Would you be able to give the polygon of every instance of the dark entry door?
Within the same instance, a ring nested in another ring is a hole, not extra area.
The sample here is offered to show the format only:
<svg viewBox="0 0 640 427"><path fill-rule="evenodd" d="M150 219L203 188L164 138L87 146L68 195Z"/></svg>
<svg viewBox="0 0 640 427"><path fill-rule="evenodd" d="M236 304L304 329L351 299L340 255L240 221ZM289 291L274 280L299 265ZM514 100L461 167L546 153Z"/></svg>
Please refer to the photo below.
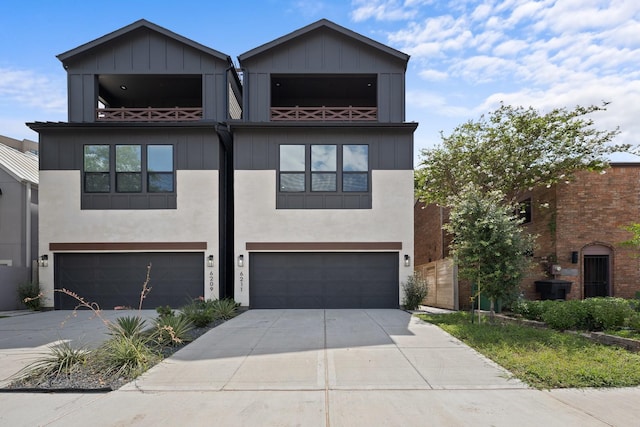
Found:
<svg viewBox="0 0 640 427"><path fill-rule="evenodd" d="M397 308L399 304L398 253L252 253L250 257L250 307L255 308Z"/></svg>
<svg viewBox="0 0 640 427"><path fill-rule="evenodd" d="M607 296L609 295L609 255L584 255L584 298Z"/></svg>

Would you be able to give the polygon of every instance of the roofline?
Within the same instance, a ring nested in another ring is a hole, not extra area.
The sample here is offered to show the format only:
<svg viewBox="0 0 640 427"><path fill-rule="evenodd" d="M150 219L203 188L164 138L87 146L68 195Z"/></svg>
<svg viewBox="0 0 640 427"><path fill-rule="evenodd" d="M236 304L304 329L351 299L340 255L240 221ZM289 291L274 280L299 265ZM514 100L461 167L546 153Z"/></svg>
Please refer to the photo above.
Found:
<svg viewBox="0 0 640 427"><path fill-rule="evenodd" d="M306 121L290 122L248 122L231 120L228 123L231 129L287 129L300 128L345 129L343 128L359 129L363 128L368 129L379 129L383 128L394 129L403 129L413 131L418 127L418 122L412 122L393 123L367 122L310 122Z"/></svg>
<svg viewBox="0 0 640 427"><path fill-rule="evenodd" d="M215 128L220 122L213 120L200 120L198 121L172 122L30 122L26 124L29 128L37 132L41 130L50 129L112 129L135 128Z"/></svg>
<svg viewBox="0 0 640 427"><path fill-rule="evenodd" d="M238 60L241 65L243 61L252 57L260 54L281 44L285 43L302 35L322 27L326 27L355 39L361 42L380 50L401 60L407 63L409 59L409 55L346 28L326 19L322 19L315 22L253 49L238 56Z"/></svg>
<svg viewBox="0 0 640 427"><path fill-rule="evenodd" d="M64 62L93 48L122 36L136 29L145 27L149 29L176 40L193 48L204 52L210 55L226 61L233 66L233 62L230 56L180 35L158 25L144 19L141 19L126 26L70 50L62 53L56 56L64 65Z"/></svg>

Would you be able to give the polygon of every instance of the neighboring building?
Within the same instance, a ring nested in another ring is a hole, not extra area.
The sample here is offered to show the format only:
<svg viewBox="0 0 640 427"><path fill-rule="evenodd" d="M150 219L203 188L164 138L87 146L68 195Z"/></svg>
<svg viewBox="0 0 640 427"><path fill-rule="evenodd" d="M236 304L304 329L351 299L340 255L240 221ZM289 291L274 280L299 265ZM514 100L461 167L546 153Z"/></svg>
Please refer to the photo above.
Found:
<svg viewBox="0 0 640 427"><path fill-rule="evenodd" d="M541 295L536 289L535 281L555 278L572 282L570 292L565 295L567 299L580 299L597 296L611 296L631 298L640 290L640 260L637 249L621 246L621 242L630 239L631 234L621 227L640 221L640 163L614 163L605 173L579 172L573 182L559 184L546 188L536 188L521 201L530 208L524 209L525 229L538 237L533 259L535 268L523 282L521 287L526 299L540 299ZM424 268L431 262L448 257L448 247L450 240L441 230L442 223L447 220L447 211L432 205L423 208L422 204L416 202L415 211L416 266ZM462 287L458 290L460 307L468 307L470 291Z"/></svg>
<svg viewBox="0 0 640 427"><path fill-rule="evenodd" d="M32 270L33 262L37 259L38 243L38 156L32 153L25 153L0 143L0 310L12 310L19 307L17 292L17 285L38 279L32 276ZM11 138L2 137L3 141Z"/></svg>
<svg viewBox="0 0 640 427"><path fill-rule="evenodd" d="M68 74L69 123L29 123L40 134L41 214L39 255L49 264L39 269L48 307L71 308L76 301L54 289L68 289L104 308L123 305L137 307L148 263L152 263L150 291L144 306L181 305L189 298L232 298L249 307L398 307L402 281L412 273L413 241L413 134L417 123L404 123L405 74L408 56L324 19L240 56L244 91L230 57L142 20L58 56Z"/></svg>
<svg viewBox="0 0 640 427"><path fill-rule="evenodd" d="M244 82L244 121L231 123L234 139L234 222L236 259L235 298L244 305L261 308L396 307L401 303L401 283L410 275L413 253L413 137L417 123L405 123L405 72L409 56L325 20L321 20L239 56Z"/></svg>
<svg viewBox="0 0 640 427"><path fill-rule="evenodd" d="M38 154L39 146L37 142L26 139L20 140L0 135L0 143L13 148L22 152L30 152L37 155Z"/></svg>
<svg viewBox="0 0 640 427"><path fill-rule="evenodd" d="M238 84L230 57L141 19L128 26L58 56L68 75L68 123L29 123L30 127L40 134L40 175L41 179L40 256L48 258L48 267L40 267L40 279L45 295L45 305L57 308L73 308L77 301L53 289L69 289L89 301L97 301L103 309L118 306L138 307L147 265L151 263L151 290L145 302L147 308L168 304L176 306L196 297L214 298L227 295L226 250L230 233L223 214L229 207L230 187L225 170L230 152L230 139L226 128L219 129L219 124L227 120L230 88Z"/></svg>

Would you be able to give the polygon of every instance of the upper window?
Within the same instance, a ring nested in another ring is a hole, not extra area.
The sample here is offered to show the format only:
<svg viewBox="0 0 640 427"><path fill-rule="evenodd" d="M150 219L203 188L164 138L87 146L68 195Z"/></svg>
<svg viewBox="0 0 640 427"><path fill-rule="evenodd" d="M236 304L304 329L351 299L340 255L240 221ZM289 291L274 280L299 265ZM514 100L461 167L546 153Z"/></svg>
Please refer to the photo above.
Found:
<svg viewBox="0 0 640 427"><path fill-rule="evenodd" d="M279 176L279 192L369 192L369 158L368 145L350 145L312 144L310 145L280 145Z"/></svg>
<svg viewBox="0 0 640 427"><path fill-rule="evenodd" d="M167 145L149 145L147 148L147 188L149 192L174 192L174 173L173 146Z"/></svg>
<svg viewBox="0 0 640 427"><path fill-rule="evenodd" d="M116 157L115 155L116 162L115 166L116 176L116 192L142 192L142 181L141 177L142 173L141 145L116 145L115 149Z"/></svg>
<svg viewBox="0 0 640 427"><path fill-rule="evenodd" d="M368 176L369 164L368 145L343 145L343 163L342 167L343 177L343 191L348 192L363 192L368 191Z"/></svg>
<svg viewBox="0 0 640 427"><path fill-rule="evenodd" d="M305 182L305 145L280 145L280 191L287 192L304 192L306 187Z"/></svg>
<svg viewBox="0 0 640 427"><path fill-rule="evenodd" d="M116 193L169 192L174 192L174 166L173 145L146 145L146 150L140 145L85 145L84 150L84 192L89 193L110 193L114 187ZM114 162L109 160L114 157Z"/></svg>
<svg viewBox="0 0 640 427"><path fill-rule="evenodd" d="M337 147L334 145L311 145L311 191L337 191L337 185L336 170L337 166Z"/></svg>
<svg viewBox="0 0 640 427"><path fill-rule="evenodd" d="M86 192L110 192L110 149L109 145L86 145L84 148L84 186Z"/></svg>

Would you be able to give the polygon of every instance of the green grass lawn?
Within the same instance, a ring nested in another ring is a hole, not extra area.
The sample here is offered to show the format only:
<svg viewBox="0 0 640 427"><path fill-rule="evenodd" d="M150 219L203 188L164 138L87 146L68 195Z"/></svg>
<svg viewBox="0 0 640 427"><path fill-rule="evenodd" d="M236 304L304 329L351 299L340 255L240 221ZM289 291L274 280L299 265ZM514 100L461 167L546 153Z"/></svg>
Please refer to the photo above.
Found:
<svg viewBox="0 0 640 427"><path fill-rule="evenodd" d="M533 387L541 389L597 387L624 387L640 385L640 355L621 348L601 345L579 336L563 333L548 329L541 329L518 325L504 324L490 324L485 319L482 324L471 323L471 316L464 311L450 314L430 315L418 315L425 321L435 324L510 371L518 378Z"/></svg>

